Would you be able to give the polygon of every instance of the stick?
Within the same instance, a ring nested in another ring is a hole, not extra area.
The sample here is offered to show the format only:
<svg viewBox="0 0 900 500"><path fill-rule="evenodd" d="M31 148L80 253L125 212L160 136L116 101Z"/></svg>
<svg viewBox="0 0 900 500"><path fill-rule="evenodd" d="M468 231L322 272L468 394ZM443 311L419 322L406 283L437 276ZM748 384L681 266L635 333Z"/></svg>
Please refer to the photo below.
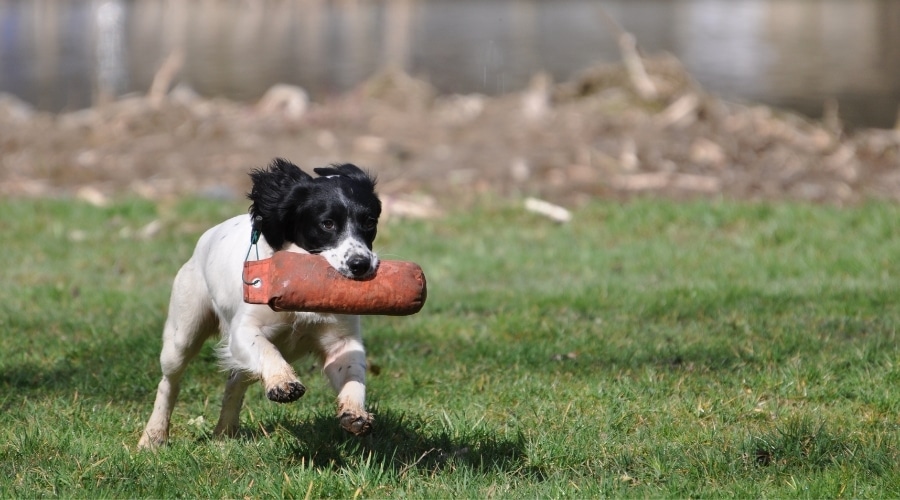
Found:
<svg viewBox="0 0 900 500"><path fill-rule="evenodd" d="M148 94L149 98L156 103L160 102L168 92L172 82L184 63L184 55L182 49L176 49L169 54L155 74Z"/></svg>
<svg viewBox="0 0 900 500"><path fill-rule="evenodd" d="M624 30L602 7L598 6L597 9L603 21L615 32L621 55L630 79L638 94L643 100L651 100L658 97L658 91L655 85L648 75L638 50L636 39L632 34Z"/></svg>

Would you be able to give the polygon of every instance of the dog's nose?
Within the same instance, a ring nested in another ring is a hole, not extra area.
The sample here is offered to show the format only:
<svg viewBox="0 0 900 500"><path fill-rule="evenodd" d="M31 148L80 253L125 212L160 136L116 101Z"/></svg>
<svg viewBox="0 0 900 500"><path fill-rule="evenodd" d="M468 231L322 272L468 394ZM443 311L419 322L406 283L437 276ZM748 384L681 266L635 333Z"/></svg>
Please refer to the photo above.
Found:
<svg viewBox="0 0 900 500"><path fill-rule="evenodd" d="M368 256L357 255L349 259L347 263L349 269L354 276L360 277L368 273L371 267L371 260Z"/></svg>

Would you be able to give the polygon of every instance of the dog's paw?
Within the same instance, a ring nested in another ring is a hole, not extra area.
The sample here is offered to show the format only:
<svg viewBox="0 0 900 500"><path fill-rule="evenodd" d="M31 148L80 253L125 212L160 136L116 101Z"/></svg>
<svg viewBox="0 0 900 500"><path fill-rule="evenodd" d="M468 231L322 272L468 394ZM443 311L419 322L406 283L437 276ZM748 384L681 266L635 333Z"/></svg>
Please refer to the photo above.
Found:
<svg viewBox="0 0 900 500"><path fill-rule="evenodd" d="M360 414L353 413L348 411L341 414L339 418L341 427L346 431L356 436L363 436L369 434L371 431L375 416L367 412Z"/></svg>
<svg viewBox="0 0 900 500"><path fill-rule="evenodd" d="M278 385L277 385L266 390L266 395L269 400L280 403L289 403L298 400L305 394L306 390L305 386L298 381L293 381Z"/></svg>
<svg viewBox="0 0 900 500"><path fill-rule="evenodd" d="M142 434L137 446L139 450L155 450L166 443L168 438L168 432L164 430L160 431L145 430Z"/></svg>
<svg viewBox="0 0 900 500"><path fill-rule="evenodd" d="M213 435L217 437L232 438L237 437L240 429L239 425L231 424L222 424L221 422L214 428Z"/></svg>

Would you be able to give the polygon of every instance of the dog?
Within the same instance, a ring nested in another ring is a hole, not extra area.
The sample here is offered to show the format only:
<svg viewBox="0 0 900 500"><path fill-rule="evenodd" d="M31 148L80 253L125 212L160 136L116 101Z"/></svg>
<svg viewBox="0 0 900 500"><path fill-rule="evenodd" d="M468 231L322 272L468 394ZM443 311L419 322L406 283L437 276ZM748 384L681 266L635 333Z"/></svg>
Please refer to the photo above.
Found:
<svg viewBox="0 0 900 500"><path fill-rule="evenodd" d="M274 159L266 168L251 170L250 213L226 220L202 234L190 259L179 269L173 284L160 357L162 377L157 390L154 408L137 446L152 449L168 441L170 420L185 369L207 339L218 334L220 342L216 352L224 369L229 373L214 435L234 437L239 429L239 416L245 392L258 379L263 385L267 399L281 403L294 402L307 391L290 364L308 353L320 357L324 372L337 394L337 416L340 427L357 436L371 432L374 416L365 410L366 357L357 316L300 312L276 312L267 306L243 303L243 262L250 257L268 258L278 251L321 254L336 271L353 280L373 277L380 260L372 249L382 205L375 190L376 178L351 163L313 169L318 177L311 176L285 159ZM250 253L253 236L257 236L255 253Z"/></svg>

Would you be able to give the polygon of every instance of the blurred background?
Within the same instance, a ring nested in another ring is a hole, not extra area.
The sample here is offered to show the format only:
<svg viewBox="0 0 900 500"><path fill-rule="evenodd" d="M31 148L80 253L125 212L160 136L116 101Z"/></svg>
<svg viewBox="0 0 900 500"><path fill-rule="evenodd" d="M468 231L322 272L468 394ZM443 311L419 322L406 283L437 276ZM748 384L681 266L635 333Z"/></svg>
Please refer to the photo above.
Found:
<svg viewBox="0 0 900 500"><path fill-rule="evenodd" d="M557 81L568 80L590 65L620 60L614 29L602 19L599 6L623 28L633 33L644 52L668 51L680 59L703 88L727 99L786 107L815 118L822 117L823 103L830 99L839 102L841 117L848 126L891 128L897 122L900 103L900 2L889 0L523 0L384 0L380 1L272 0L67 0L0 0L0 91L13 94L42 110L65 111L89 107L100 98L147 91L158 68L169 54L180 50L185 59L179 78L203 95L254 101L276 82L299 84L317 101L344 92L386 67L399 68L431 82L440 92L498 94L524 89L533 74L544 70Z"/></svg>

